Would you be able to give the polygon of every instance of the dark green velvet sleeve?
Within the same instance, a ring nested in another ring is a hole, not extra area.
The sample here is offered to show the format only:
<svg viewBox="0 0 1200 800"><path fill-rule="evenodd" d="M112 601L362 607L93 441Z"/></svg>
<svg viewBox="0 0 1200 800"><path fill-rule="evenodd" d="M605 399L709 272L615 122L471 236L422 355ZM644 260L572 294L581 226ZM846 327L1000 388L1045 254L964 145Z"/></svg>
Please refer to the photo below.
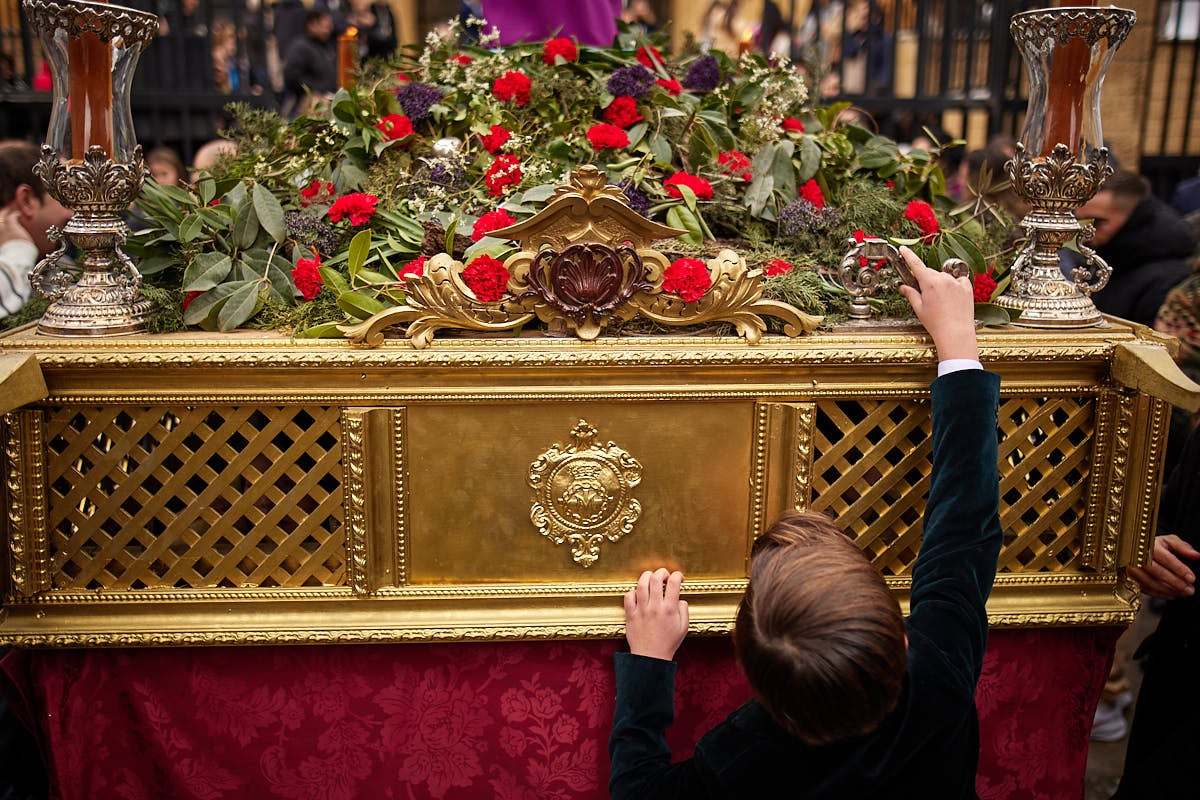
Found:
<svg viewBox="0 0 1200 800"><path fill-rule="evenodd" d="M988 629L985 605L993 583L1002 536L998 513L999 495L997 412L1000 381L998 375L980 370L963 370L940 377L931 386L933 428L931 485L926 503L922 544L914 569L908 625L911 645L915 635L939 650L943 661L972 693L981 669Z"/></svg>

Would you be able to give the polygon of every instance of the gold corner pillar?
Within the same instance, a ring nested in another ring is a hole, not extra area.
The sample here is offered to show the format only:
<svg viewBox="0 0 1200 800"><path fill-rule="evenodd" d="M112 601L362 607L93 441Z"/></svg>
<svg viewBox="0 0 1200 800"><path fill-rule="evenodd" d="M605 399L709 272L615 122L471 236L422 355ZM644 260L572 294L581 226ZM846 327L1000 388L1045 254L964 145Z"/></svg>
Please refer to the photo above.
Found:
<svg viewBox="0 0 1200 800"><path fill-rule="evenodd" d="M919 329L857 326L795 339L767 335L755 346L732 337L603 337L591 342L531 337L435 339L423 350L396 339L368 351L340 341L293 341L263 333L143 335L108 341L46 339L27 329L0 338L0 359L35 357L46 387L3 415L3 593L0 644L23 646L164 645L607 637L622 633L621 596L642 570L663 565L684 570L694 633L728 632L745 583L751 542L785 507L812 508L836 515L904 603L917 553L929 470L929 383L936 372L930 342ZM1079 331L983 332L983 360L1003 377L999 416L1002 521L1007 534L988 614L997 626L1110 624L1129 621L1136 596L1123 571L1149 557L1169 408L1156 375L1163 339L1114 319L1108 328Z"/></svg>

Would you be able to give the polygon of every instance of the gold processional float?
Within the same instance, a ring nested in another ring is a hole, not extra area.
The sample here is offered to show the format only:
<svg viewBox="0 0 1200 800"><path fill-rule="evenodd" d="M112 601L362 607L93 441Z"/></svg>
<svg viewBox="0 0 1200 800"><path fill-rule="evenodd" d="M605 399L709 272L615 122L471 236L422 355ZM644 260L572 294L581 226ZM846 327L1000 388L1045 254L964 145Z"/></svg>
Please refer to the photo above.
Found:
<svg viewBox="0 0 1200 800"><path fill-rule="evenodd" d="M714 287L695 303L662 292L665 258L652 243L677 232L633 214L596 168L582 167L539 215L498 233L522 244L506 264L513 278L500 302L478 302L461 279L462 264L443 253L407 284L408 303L346 330L347 340L297 340L267 332L141 334L137 269L117 248L125 232L117 214L135 194L145 172L127 120L129 61L148 40L152 16L108 5L24 0L55 66L56 104L41 168L52 194L77 210L63 234L86 253L81 291L55 283L55 256L38 267L39 286L64 298L43 320L0 337L4 496L1 643L26 647L602 637L622 632L621 596L641 569L664 565L685 569L694 632L727 632L745 584L751 541L786 507L826 511L838 518L904 602L919 544L930 457L928 384L935 373L931 340L915 323L871 320L864 298L905 278L887 242L861 243L889 266L858 272L858 252L846 257L840 278L857 303L851 321L818 332L819 320L761 295L762 274L730 250L708 261ZM1198 408L1200 395L1171 362L1173 341L1141 326L1098 315L1087 294L1104 284L1108 266L1092 261L1069 283L1050 264L1058 247L1084 233L1071 212L1092 195L1108 172L1098 121L1102 72L1133 23L1132 11L1090 8L1037 11L1015 16L1012 28L1031 72L1030 109L1010 174L1034 210L1024 221L1031 245L1017 260L1008 304L1022 310L1021 327L980 330L982 360L1004 378L999 415L1002 520L1006 535L988 615L996 626L1114 624L1131 620L1138 593L1125 568L1148 562L1170 404ZM95 49L118 56L115 139L65 158L67 62ZM608 323L637 316L692 329L675 336L604 336ZM731 322L739 336L717 336L696 325Z"/></svg>

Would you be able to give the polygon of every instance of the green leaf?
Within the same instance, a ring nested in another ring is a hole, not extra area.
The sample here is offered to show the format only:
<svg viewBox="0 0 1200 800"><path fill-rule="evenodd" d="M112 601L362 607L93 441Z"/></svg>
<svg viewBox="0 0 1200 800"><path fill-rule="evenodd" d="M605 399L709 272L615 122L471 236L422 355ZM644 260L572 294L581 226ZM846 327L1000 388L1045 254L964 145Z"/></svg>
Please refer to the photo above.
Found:
<svg viewBox="0 0 1200 800"><path fill-rule="evenodd" d="M554 194L558 187L554 184L543 184L541 185L532 187L522 193L522 202L544 202L550 199Z"/></svg>
<svg viewBox="0 0 1200 800"><path fill-rule="evenodd" d="M217 252L204 252L197 256L185 269L182 281L182 288L185 292L194 291L205 291L218 285L224 281L231 271L232 263L228 254Z"/></svg>
<svg viewBox="0 0 1200 800"><path fill-rule="evenodd" d="M1019 309L1010 310L1016 312L1017 316L1013 316L1007 308L991 303L975 303L974 308L974 317L976 321L985 326L1005 325L1015 320L1020 313Z"/></svg>
<svg viewBox="0 0 1200 800"><path fill-rule="evenodd" d="M222 305L217 314L217 328L221 331L227 331L232 330L240 326L252 317L260 307L259 300L259 294L260 284L255 281L246 281L234 291Z"/></svg>
<svg viewBox="0 0 1200 800"><path fill-rule="evenodd" d="M330 323L318 324L301 331L295 333L293 338L300 339L327 338L342 338L343 334L338 328L338 323Z"/></svg>
<svg viewBox="0 0 1200 800"><path fill-rule="evenodd" d="M336 269L326 266L321 266L318 271L322 278L323 283L336 295L350 292L351 288L344 275Z"/></svg>
<svg viewBox="0 0 1200 800"><path fill-rule="evenodd" d="M642 140L648 129L648 127L645 122L641 122L634 125L628 130L627 135L631 146L635 145Z"/></svg>
<svg viewBox="0 0 1200 800"><path fill-rule="evenodd" d="M943 237L956 256L966 262L974 275L986 271L986 264L984 255L973 241L955 232L946 232Z"/></svg>
<svg viewBox="0 0 1200 800"><path fill-rule="evenodd" d="M334 182L341 192L346 192L359 188L366 179L367 175L363 170L348 160L344 159L333 173Z"/></svg>
<svg viewBox="0 0 1200 800"><path fill-rule="evenodd" d="M274 241L279 242L286 238L286 230L284 220L284 211L278 199L263 184L255 183L252 188L252 195L254 210L260 224L264 228Z"/></svg>
<svg viewBox="0 0 1200 800"><path fill-rule="evenodd" d="M798 168L796 178L799 183L804 183L815 176L821 167L821 151L814 137L805 134L801 140Z"/></svg>
<svg viewBox="0 0 1200 800"><path fill-rule="evenodd" d="M168 255L157 255L139 260L136 265L139 271L143 276L155 274L164 270L172 266L175 262L173 257Z"/></svg>
<svg viewBox="0 0 1200 800"><path fill-rule="evenodd" d="M679 191L684 202L688 209L695 213L696 211L697 198L693 190L689 187L685 185L675 185L676 190Z"/></svg>
<svg viewBox="0 0 1200 800"><path fill-rule="evenodd" d="M168 198L177 205L184 206L196 206L201 205L196 196L180 187L168 184L157 184L157 188Z"/></svg>
<svg viewBox="0 0 1200 800"><path fill-rule="evenodd" d="M454 244L457 228L460 221L459 217L455 216L445 227L444 246L445 253L453 253L454 249Z"/></svg>
<svg viewBox="0 0 1200 800"><path fill-rule="evenodd" d="M378 284L390 284L395 282L394 278L375 271L364 269L359 269L356 275L358 280Z"/></svg>
<svg viewBox="0 0 1200 800"><path fill-rule="evenodd" d="M699 245L703 242L703 236L699 219L692 211L683 206L676 205L667 211L666 220L667 224L673 227L683 229L687 232L679 237L690 244Z"/></svg>
<svg viewBox="0 0 1200 800"><path fill-rule="evenodd" d="M337 305L352 316L364 320L383 310L385 306L378 300L366 292L360 291L352 291L339 294L337 298Z"/></svg>
<svg viewBox="0 0 1200 800"><path fill-rule="evenodd" d="M745 204L752 216L761 217L765 208L772 198L774 187L774 177L770 174L762 174L755 171L753 180L747 189L744 200Z"/></svg>
<svg viewBox="0 0 1200 800"><path fill-rule="evenodd" d="M257 239L259 231L259 224L253 203L244 199L237 205L231 233L234 246L243 249L251 247Z"/></svg>
<svg viewBox="0 0 1200 800"><path fill-rule="evenodd" d="M188 325L199 325L210 331L216 328L216 313L224 302L239 288L243 285L240 281L221 284L195 298L183 312L183 322Z"/></svg>
<svg viewBox="0 0 1200 800"><path fill-rule="evenodd" d="M649 147L656 165L670 166L672 159L672 150L670 144L664 136L656 135L649 140Z"/></svg>
<svg viewBox="0 0 1200 800"><path fill-rule="evenodd" d="M216 182L210 177L205 177L198 182L197 188L202 205L207 206L214 199L216 192Z"/></svg>
<svg viewBox="0 0 1200 800"><path fill-rule="evenodd" d="M372 231L368 228L356 234L350 242L348 249L347 272L353 278L366 261L371 245Z"/></svg>
<svg viewBox="0 0 1200 800"><path fill-rule="evenodd" d="M199 236L202 230L204 222L203 218L197 214L193 213L185 217L180 224L178 237L180 242L187 243L193 241Z"/></svg>

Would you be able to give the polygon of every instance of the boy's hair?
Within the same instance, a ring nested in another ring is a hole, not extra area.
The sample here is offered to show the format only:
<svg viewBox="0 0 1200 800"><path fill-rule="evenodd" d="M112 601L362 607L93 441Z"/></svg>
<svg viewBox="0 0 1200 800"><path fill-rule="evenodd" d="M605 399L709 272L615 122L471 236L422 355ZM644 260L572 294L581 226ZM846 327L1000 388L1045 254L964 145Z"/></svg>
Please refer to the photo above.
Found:
<svg viewBox="0 0 1200 800"><path fill-rule="evenodd" d="M0 141L0 207L6 206L12 202L20 185L28 185L39 199L45 195L44 183L32 172L40 157L38 148L27 142L16 140Z"/></svg>
<svg viewBox="0 0 1200 800"><path fill-rule="evenodd" d="M882 578L856 545L825 515L788 510L753 544L750 582L740 604L734 630L734 644L742 668L764 707L785 730L808 744L820 745L871 732L897 706L906 670L907 652L904 621L898 604Z"/></svg>

